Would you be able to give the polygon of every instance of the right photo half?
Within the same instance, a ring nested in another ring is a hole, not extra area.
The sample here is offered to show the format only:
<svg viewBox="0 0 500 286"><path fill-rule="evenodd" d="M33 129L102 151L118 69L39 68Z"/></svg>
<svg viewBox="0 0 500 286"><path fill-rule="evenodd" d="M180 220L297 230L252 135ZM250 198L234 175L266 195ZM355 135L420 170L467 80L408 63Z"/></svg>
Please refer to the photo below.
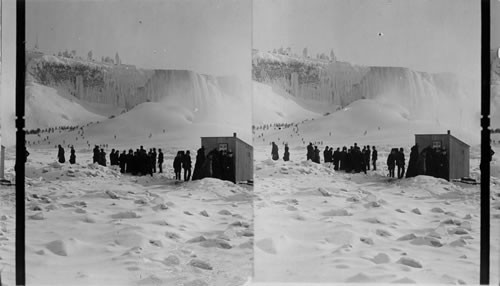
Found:
<svg viewBox="0 0 500 286"><path fill-rule="evenodd" d="M480 1L460 0L425 1L398 0L253 0L253 134L255 179L254 218L254 278L256 282L375 283L415 283L478 284L480 271L480 104L481 100L480 43ZM499 275L499 238L498 225L500 217L500 178L492 169L491 190L491 284L497 284Z"/></svg>

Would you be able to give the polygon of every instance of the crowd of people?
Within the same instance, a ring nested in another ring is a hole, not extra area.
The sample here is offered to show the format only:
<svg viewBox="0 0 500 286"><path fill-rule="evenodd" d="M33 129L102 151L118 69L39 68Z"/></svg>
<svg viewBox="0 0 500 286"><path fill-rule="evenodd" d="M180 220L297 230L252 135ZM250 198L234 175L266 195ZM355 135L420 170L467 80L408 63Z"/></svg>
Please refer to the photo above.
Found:
<svg viewBox="0 0 500 286"><path fill-rule="evenodd" d="M211 177L235 182L235 164L233 154L231 150L227 151L214 149L205 155L205 149L203 146L197 151L195 167L192 174L192 163L190 151L178 151L173 161L173 167L176 181L182 179L185 181L201 179L207 177ZM109 162L110 166L119 166L121 173L136 175L149 175L153 176L153 173L163 173L164 154L161 149L151 148L148 152L142 145L140 148L135 150L130 149L127 153L124 149L121 154L118 150L112 149L109 155ZM106 153L103 147L96 145L93 149L93 163L98 164L103 166L107 166ZM66 163L64 148L58 144L58 159L59 163ZM73 146L71 146L70 164L76 164L76 154ZM185 172L181 179L182 170Z"/></svg>
<svg viewBox="0 0 500 286"><path fill-rule="evenodd" d="M418 145L414 145L410 152L407 171L405 170L406 164L404 148L393 148L389 154L386 162L389 173L388 176L392 178L396 177L400 179L404 177L408 178L420 175L427 175L439 178L448 179L449 162L447 150L443 148L433 148L430 146L425 148L419 153ZM366 145L361 148L355 142L354 145L349 147L335 148L326 146L323 152L323 162L332 164L335 170L358 173L363 172L366 174L368 169L377 170L378 151L375 146ZM311 143L308 144L307 149L306 159L318 164L321 163L321 152L319 148ZM271 155L273 160L279 160L279 149L276 143L272 142L272 146ZM285 151L283 155L283 161L290 161L290 156L288 144L285 144Z"/></svg>
<svg viewBox="0 0 500 286"><path fill-rule="evenodd" d="M375 147L365 146L361 150L356 143L348 149L345 145L341 151L338 147L335 151L333 147L326 146L323 152L323 163L330 163L334 166L334 170L338 170L358 173L362 171L366 174L366 170L370 170L370 163L372 164L373 170L376 170L376 164L378 157L378 153ZM317 146L314 146L311 142L307 147L306 159L316 163L321 163L321 152ZM279 147L272 141L272 150L271 152L273 160L279 160ZM283 158L284 161L289 161L290 156L288 144L285 144L285 150Z"/></svg>

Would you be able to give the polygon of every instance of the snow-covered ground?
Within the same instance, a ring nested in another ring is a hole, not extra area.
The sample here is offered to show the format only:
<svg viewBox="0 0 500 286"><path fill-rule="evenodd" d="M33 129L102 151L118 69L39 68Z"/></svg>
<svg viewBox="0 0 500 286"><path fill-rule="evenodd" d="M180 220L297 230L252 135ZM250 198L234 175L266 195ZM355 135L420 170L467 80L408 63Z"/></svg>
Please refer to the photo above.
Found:
<svg viewBox="0 0 500 286"><path fill-rule="evenodd" d="M160 175L139 177L121 174L115 169L91 164L91 153L77 150L79 163L72 165L55 163L53 150L38 149L32 151L26 167L26 217L26 236L27 284L33 285L241 285L251 276L253 261L252 193L250 187L212 179L176 184L172 178L171 157L174 151L167 151L164 173ZM3 285L14 285L13 264L14 226L14 203L13 188L2 188L0 250ZM13 160L8 160L7 171L11 176Z"/></svg>
<svg viewBox="0 0 500 286"><path fill-rule="evenodd" d="M381 156L378 171L369 171L367 175L335 172L332 167L304 161L297 155L289 162L270 160L269 148L262 146L256 149L256 164L254 213L255 233L255 281L302 282L453 283L476 284L479 280L479 186L457 184L425 176L400 180L387 178L382 166L386 156ZM491 234L492 274L492 283L498 283L499 253L500 186L496 180L492 185L492 230ZM304 148L292 151L301 155L306 152Z"/></svg>
<svg viewBox="0 0 500 286"><path fill-rule="evenodd" d="M480 186L449 182L445 180L424 176L401 180L388 178L385 162L391 147L403 147L408 161L409 149L414 143L414 133L445 133L449 128L453 134L471 145L470 176L479 180L480 152L478 130L463 130L457 120L456 125L442 125L438 122L410 119L405 108L387 101L366 99L357 101L343 109L326 116L311 117L305 109L287 120L266 121L262 116L256 123L295 123L292 127L255 128L254 133L255 185L254 212L255 236L255 258L254 279L258 285L266 285L270 282L303 283L347 283L418 283L475 284L479 283L480 209ZM350 174L334 171L332 166L304 161L308 142L317 142L322 155L325 146L335 147L349 146L356 142L360 146L369 145L378 147L378 169L367 174ZM500 184L500 160L494 158L492 165L491 200L491 284L498 284L500 273ZM271 160L271 141L276 142L280 149L280 161ZM282 161L284 142L290 146L290 162ZM276 100L276 106L265 106L270 110L281 110L279 105L290 106ZM266 96L272 98L278 95L267 92ZM266 92L265 85L259 91Z"/></svg>

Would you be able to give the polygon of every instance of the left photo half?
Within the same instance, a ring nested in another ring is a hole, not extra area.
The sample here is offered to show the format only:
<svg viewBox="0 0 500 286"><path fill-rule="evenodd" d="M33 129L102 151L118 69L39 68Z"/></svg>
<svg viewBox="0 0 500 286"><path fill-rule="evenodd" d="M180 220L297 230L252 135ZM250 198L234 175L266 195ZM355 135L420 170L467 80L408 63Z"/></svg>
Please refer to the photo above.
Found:
<svg viewBox="0 0 500 286"><path fill-rule="evenodd" d="M26 179L26 284L32 285L243 285L251 278L253 264L253 230L252 191L253 179L251 61L251 1L213 0L149 0L99 1L27 0L26 5L26 77L25 96L27 161L25 165Z"/></svg>

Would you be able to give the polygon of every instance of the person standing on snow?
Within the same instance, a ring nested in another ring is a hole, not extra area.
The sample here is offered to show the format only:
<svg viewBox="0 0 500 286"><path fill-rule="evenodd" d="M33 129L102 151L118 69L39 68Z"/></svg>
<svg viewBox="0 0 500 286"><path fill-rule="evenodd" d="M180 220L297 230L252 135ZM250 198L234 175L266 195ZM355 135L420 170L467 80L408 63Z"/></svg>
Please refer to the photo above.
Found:
<svg viewBox="0 0 500 286"><path fill-rule="evenodd" d="M275 161L279 159L278 146L274 143L276 142L272 142L272 150L271 155L272 153L272 159L275 160Z"/></svg>
<svg viewBox="0 0 500 286"><path fill-rule="evenodd" d="M397 154L396 161L398 176L399 179L403 178L403 177L405 173L405 162L404 149L402 148L401 147L399 151Z"/></svg>
<svg viewBox="0 0 500 286"><path fill-rule="evenodd" d="M65 163L65 159L64 148L60 145L58 145L58 159L59 163Z"/></svg>
<svg viewBox="0 0 500 286"><path fill-rule="evenodd" d="M174 158L173 165L174 170L175 174L175 179L177 180L181 180L181 175L182 163L183 155L181 152L183 151L178 151L176 157Z"/></svg>
<svg viewBox="0 0 500 286"><path fill-rule="evenodd" d="M189 150L188 149L183 157L183 162L182 166L184 170L184 181L189 181L191 177L191 173L192 163Z"/></svg>
<svg viewBox="0 0 500 286"><path fill-rule="evenodd" d="M390 154L388 156L387 160L387 164L389 172L389 177L394 178L395 175L394 172L395 167L396 163L396 150L398 149L392 149Z"/></svg>
<svg viewBox="0 0 500 286"><path fill-rule="evenodd" d="M283 159L285 161L289 161L289 156L290 156L288 144L285 144L284 150L285 148Z"/></svg>
<svg viewBox="0 0 500 286"><path fill-rule="evenodd" d="M376 146L372 146L372 155L371 159L373 166L373 170L376 170L376 162L378 158L378 153L375 147Z"/></svg>
<svg viewBox="0 0 500 286"><path fill-rule="evenodd" d="M164 157L163 153L161 149L159 149L158 152L158 165L159 173L162 173L162 166L164 158Z"/></svg>
<svg viewBox="0 0 500 286"><path fill-rule="evenodd" d="M70 164L75 164L76 162L76 157L74 148L72 145L70 152L70 158L69 160Z"/></svg>
<svg viewBox="0 0 500 286"><path fill-rule="evenodd" d="M406 174L406 178L414 177L418 175L418 161L419 157L418 150L418 146L416 143L411 149L410 155L409 162Z"/></svg>

